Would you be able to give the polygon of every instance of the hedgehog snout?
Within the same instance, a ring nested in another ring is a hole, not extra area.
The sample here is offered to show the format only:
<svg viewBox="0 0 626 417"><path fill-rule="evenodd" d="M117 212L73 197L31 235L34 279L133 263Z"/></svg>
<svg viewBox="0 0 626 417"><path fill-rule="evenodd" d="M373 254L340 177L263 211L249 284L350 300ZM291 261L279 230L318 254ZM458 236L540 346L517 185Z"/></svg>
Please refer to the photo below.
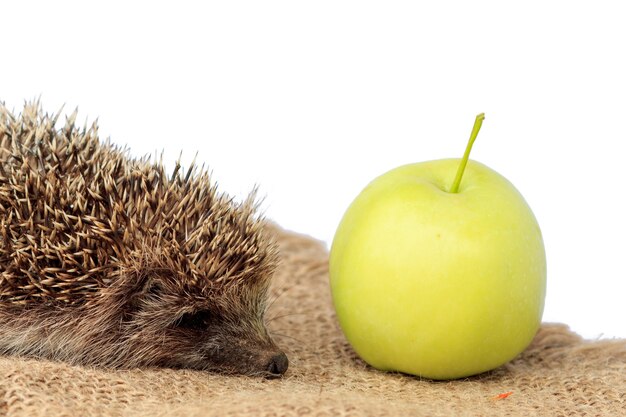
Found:
<svg viewBox="0 0 626 417"><path fill-rule="evenodd" d="M269 346L255 352L251 352L247 354L244 352L237 352L237 356L229 359L236 361L235 367L239 368L240 372L252 375L262 375L268 378L275 378L280 377L286 373L289 363L287 356L284 352L275 346Z"/></svg>
<svg viewBox="0 0 626 417"><path fill-rule="evenodd" d="M245 326L236 328L228 326L210 326L204 336L200 332L198 336L204 341L192 342L189 347L196 345L196 349L201 345L199 353L204 357L204 365L200 364L200 368L206 368L231 373L264 376L271 378L282 376L287 371L289 362L285 353L280 349L263 329L256 329Z"/></svg>
<svg viewBox="0 0 626 417"><path fill-rule="evenodd" d="M281 376L287 371L288 367L288 359L285 353L281 352L271 357L267 366L267 371L270 377L276 377Z"/></svg>

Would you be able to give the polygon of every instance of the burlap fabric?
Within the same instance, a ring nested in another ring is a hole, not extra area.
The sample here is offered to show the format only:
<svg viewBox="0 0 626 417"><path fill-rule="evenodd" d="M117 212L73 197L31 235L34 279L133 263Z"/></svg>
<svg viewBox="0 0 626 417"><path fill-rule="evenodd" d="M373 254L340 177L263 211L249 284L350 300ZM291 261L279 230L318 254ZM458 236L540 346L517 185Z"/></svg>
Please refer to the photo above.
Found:
<svg viewBox="0 0 626 417"><path fill-rule="evenodd" d="M323 245L309 238L277 230L281 245L283 263L274 283L274 296L278 296L268 313L277 340L290 357L290 369L284 378L276 380L244 377L229 377L193 371L159 369L120 371L81 368L45 361L0 356L0 413L10 416L104 416L112 415L183 416L334 416L376 415L381 416L575 416L626 416L626 341L585 341L561 325L544 325L531 346L517 359L496 371L460 381L434 382L404 375L380 372L369 367L357 358L345 340L335 320L328 285L328 255Z"/></svg>

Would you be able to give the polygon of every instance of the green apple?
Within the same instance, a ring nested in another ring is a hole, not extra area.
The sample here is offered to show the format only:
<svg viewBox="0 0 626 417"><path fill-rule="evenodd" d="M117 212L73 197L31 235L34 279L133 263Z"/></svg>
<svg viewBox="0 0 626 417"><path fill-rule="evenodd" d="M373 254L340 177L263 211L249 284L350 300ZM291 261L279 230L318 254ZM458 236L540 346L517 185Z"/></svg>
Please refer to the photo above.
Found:
<svg viewBox="0 0 626 417"><path fill-rule="evenodd" d="M341 221L332 244L330 256L330 280L334 305L341 328L358 355L375 368L412 374L433 379L449 379L465 377L493 369L511 360L528 346L540 325L544 305L546 282L546 258L541 232L535 217L523 197L509 181L483 164L467 159L484 117L482 113L477 118L463 159L436 160L402 166L386 173L372 181L354 200Z"/></svg>

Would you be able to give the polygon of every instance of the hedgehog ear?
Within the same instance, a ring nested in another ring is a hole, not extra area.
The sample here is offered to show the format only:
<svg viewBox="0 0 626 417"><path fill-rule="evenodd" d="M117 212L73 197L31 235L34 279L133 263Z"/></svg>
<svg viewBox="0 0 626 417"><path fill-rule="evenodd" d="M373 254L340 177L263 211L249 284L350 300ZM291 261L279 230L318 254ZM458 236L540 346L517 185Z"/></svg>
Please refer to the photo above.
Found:
<svg viewBox="0 0 626 417"><path fill-rule="evenodd" d="M123 294L124 299L122 302L126 311L130 313L139 310L141 304L149 295L156 296L161 293L161 287L153 274L144 269L140 271L136 270L128 272L125 277L124 284L120 286L120 293Z"/></svg>

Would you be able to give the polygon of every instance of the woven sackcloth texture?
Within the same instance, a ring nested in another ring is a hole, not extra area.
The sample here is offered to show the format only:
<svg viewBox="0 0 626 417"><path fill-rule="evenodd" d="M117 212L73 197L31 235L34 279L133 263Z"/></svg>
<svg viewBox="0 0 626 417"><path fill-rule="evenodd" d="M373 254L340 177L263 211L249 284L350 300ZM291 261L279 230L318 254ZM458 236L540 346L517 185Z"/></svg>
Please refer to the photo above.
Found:
<svg viewBox="0 0 626 417"><path fill-rule="evenodd" d="M276 229L282 252L282 265L276 275L272 298L278 297L268 312L268 318L276 317L270 324L280 346L285 349L290 359L290 368L284 378L274 380L246 377L224 376L194 371L159 369L119 371L89 369L41 360L0 357L0 415L17 416L106 416L110 415L181 416L357 416L361 415L384 416L626 416L626 340L585 341L562 325L544 325L529 348L518 358L493 372L459 381L434 382L406 375L380 372L369 367L356 357L340 331L333 312L328 283L328 253L323 245L309 238Z"/></svg>

